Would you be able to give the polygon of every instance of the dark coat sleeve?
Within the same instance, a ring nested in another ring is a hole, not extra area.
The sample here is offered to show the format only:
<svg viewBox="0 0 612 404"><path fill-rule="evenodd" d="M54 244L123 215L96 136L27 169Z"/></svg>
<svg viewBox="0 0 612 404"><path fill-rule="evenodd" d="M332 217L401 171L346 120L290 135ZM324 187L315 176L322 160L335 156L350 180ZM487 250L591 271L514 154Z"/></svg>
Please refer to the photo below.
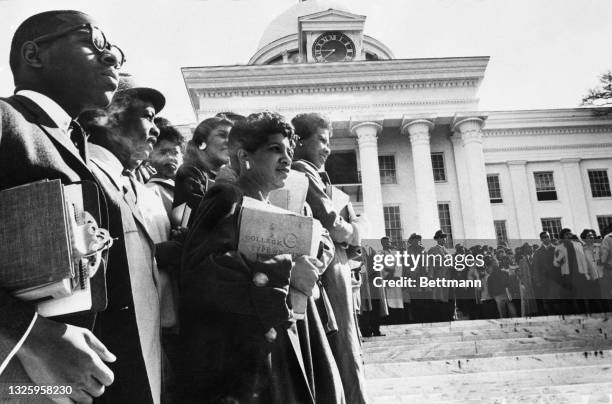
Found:
<svg viewBox="0 0 612 404"><path fill-rule="evenodd" d="M4 362L9 355L11 351L26 332L34 316L34 307L31 305L18 300L10 295L7 291L0 289L0 365Z"/></svg>
<svg viewBox="0 0 612 404"><path fill-rule="evenodd" d="M8 291L0 288L0 365L4 362L9 355L11 351L26 332L34 316L34 308L31 304L25 303L11 296ZM11 132L18 129L10 126L11 120L7 118L5 123L5 115L9 115L7 111L0 103L0 149L10 153L15 151L9 149L8 145L3 145L3 143L8 143L9 139L4 136L4 132ZM0 152L0 158L5 153Z"/></svg>
<svg viewBox="0 0 612 404"><path fill-rule="evenodd" d="M185 242L180 280L181 286L181 307L191 311L230 313L257 317L264 332L289 320L289 310L286 302L292 261L290 255L280 255L265 261L248 261L237 251L238 239L238 219L242 195L239 189L229 184L218 184L207 192L199 207ZM254 286L253 277L257 273L264 273L270 282L264 286Z"/></svg>

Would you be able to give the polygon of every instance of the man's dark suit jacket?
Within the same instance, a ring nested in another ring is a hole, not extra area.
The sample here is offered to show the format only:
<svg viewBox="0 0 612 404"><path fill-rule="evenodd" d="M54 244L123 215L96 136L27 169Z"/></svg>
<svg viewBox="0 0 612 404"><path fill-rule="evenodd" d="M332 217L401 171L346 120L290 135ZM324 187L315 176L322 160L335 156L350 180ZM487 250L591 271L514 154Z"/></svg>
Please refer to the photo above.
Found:
<svg viewBox="0 0 612 404"><path fill-rule="evenodd" d="M65 184L85 180L96 181L95 177L80 157L76 148L45 112L35 103L23 96L17 95L0 99L0 190L44 179L60 179ZM148 380L140 347L140 339L132 302L134 298L131 291L129 269L124 266L127 261L122 234L110 234L114 237L118 237L106 269L108 282L109 308L97 316L95 329L104 331L96 334L112 351L113 347L122 346L121 352L114 352L119 358L111 367L115 373L121 375L122 379L116 378L112 388L102 398L114 402L152 402ZM33 317L34 311L32 306L14 299L0 287L0 363L7 357L13 348L26 331ZM24 375L18 360L14 357L0 378L0 384L5 381L16 380ZM94 323L94 315L74 317L67 322L81 326L87 326L91 329ZM99 226L109 228L108 216L104 213L110 211L106 206L102 208L103 219ZM130 392L134 397L113 395L112 391L119 392ZM108 196L101 195L101 201L110 200ZM111 214L111 221L121 221ZM111 337L113 341L104 341Z"/></svg>

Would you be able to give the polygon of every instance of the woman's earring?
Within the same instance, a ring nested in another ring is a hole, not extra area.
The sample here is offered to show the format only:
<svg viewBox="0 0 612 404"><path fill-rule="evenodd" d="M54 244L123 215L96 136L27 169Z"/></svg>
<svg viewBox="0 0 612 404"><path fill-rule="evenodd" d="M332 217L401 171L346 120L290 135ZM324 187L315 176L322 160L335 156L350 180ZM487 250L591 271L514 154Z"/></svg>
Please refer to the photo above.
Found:
<svg viewBox="0 0 612 404"><path fill-rule="evenodd" d="M199 150L205 150L207 146L208 145L204 142L201 142L203 143L199 146Z"/></svg>
<svg viewBox="0 0 612 404"><path fill-rule="evenodd" d="M245 166L246 170L250 170L251 169L249 161L247 161L249 160L245 161Z"/></svg>

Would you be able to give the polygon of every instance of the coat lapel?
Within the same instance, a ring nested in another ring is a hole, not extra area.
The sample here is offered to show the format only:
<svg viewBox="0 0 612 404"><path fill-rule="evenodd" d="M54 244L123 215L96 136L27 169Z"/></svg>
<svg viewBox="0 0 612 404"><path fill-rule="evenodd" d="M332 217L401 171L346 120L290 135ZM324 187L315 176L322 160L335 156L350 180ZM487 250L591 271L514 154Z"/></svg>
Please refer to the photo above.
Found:
<svg viewBox="0 0 612 404"><path fill-rule="evenodd" d="M113 176L105 166L103 162L94 157L91 159L91 163L95 165L98 169L102 171L112 184L115 188L117 192L121 195L123 200L129 208L135 220L141 227L148 240L152 247L155 245L149 233L140 209L137 207L136 202L131 196L131 194L124 192L123 186L117 182Z"/></svg>
<svg viewBox="0 0 612 404"><path fill-rule="evenodd" d="M20 106L26 110L35 118L35 122L47 136L49 136L54 143L74 157L83 168L89 170L79 153L78 150L70 140L47 114L35 103L26 97L16 95L11 98L17 102Z"/></svg>

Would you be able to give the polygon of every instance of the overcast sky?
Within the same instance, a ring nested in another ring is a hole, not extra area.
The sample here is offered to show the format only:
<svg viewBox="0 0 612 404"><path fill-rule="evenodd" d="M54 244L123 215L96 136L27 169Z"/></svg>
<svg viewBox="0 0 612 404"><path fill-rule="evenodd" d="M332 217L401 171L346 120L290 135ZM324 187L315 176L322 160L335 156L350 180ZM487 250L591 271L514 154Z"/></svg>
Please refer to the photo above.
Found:
<svg viewBox="0 0 612 404"><path fill-rule="evenodd" d="M597 84L597 75L612 67L612 0L336 0L353 12L367 16L365 33L385 43L398 58L417 58L471 56L491 56L480 92L480 110L493 110L576 107L588 88ZM125 70L138 77L140 81L161 90L167 97L167 107L161 114L177 124L191 123L195 120L179 67L245 64L255 52L262 33L270 21L299 0L97 0L0 0L0 96L12 95L13 85L8 60L10 41L16 26L31 14L50 9L78 9L94 15L112 43L117 43L127 55Z"/></svg>

